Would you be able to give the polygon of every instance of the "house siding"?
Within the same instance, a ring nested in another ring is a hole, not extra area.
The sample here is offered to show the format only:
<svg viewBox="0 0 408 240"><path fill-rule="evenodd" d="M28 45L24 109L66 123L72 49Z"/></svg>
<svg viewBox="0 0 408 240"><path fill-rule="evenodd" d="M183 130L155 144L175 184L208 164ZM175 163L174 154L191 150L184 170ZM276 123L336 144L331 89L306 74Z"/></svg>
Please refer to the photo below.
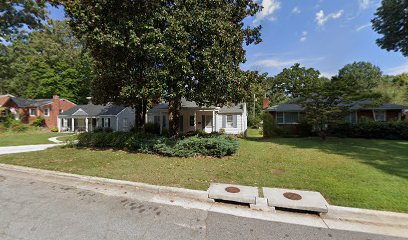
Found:
<svg viewBox="0 0 408 240"><path fill-rule="evenodd" d="M129 108L125 108L123 111L118 114L116 120L115 120L117 125L115 125L117 131L128 131L134 126L135 120L135 112L133 109ZM124 124L124 119L127 119L128 123L128 124L127 128Z"/></svg>
<svg viewBox="0 0 408 240"><path fill-rule="evenodd" d="M246 108L244 107L243 113L219 114L216 110L206 110L186 109L182 109L181 113L183 124L183 132L188 132L196 130L203 130L209 133L213 131L219 132L222 129L224 129L226 134L243 134L247 129L247 121ZM162 117L165 116L166 126L167 128L169 124L168 121L168 114L167 110L162 110L162 112L155 112L147 114L146 123L154 123L154 117L161 116L160 120L160 124L164 123L163 122ZM236 127L223 127L223 117L229 115L236 116ZM213 122L213 127L203 127L202 116L204 115L213 117ZM190 127L190 116L194 116L195 114L195 118L194 125ZM215 117L212 116L214 111Z"/></svg>

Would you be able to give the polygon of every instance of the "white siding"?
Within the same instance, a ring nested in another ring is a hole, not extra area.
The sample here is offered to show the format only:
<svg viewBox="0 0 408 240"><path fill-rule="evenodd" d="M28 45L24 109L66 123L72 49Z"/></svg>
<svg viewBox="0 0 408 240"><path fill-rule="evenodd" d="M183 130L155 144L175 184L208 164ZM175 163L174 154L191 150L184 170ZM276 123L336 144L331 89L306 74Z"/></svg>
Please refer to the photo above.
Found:
<svg viewBox="0 0 408 240"><path fill-rule="evenodd" d="M216 131L218 132L221 130L219 129L224 129L226 134L240 134L245 132L246 130L247 122L246 115L242 114L217 114L216 119L217 119L216 126ZM232 127L223 127L223 116L227 117L226 116L228 115L232 115L237 117L237 123L236 128Z"/></svg>
<svg viewBox="0 0 408 240"><path fill-rule="evenodd" d="M225 127L225 134L242 134L246 132L247 126L247 117L246 106L244 103L244 109L243 113L227 114L219 114L215 111L215 131L219 132L222 127L223 129L223 122L222 117L228 115L235 115L237 120L236 127ZM183 132L193 131L196 129L201 130L202 128L201 124L202 120L202 115L213 115L212 111L197 111L196 116L195 122L196 126L190 126L190 116L194 116L194 110L182 110L183 122ZM156 112L152 113L147 113L146 123L154 123L154 116L160 116L160 112ZM166 116L167 127L168 125L168 114L166 110L161 113ZM213 130L206 127L205 132L210 132ZM160 117L160 122L162 125L162 120Z"/></svg>
<svg viewBox="0 0 408 240"><path fill-rule="evenodd" d="M115 119L115 125L111 125L113 126L111 127L117 131L128 131L134 126L135 122L135 111L131 108L127 107L117 115L117 123ZM126 128L124 119L126 119L128 123L128 125Z"/></svg>

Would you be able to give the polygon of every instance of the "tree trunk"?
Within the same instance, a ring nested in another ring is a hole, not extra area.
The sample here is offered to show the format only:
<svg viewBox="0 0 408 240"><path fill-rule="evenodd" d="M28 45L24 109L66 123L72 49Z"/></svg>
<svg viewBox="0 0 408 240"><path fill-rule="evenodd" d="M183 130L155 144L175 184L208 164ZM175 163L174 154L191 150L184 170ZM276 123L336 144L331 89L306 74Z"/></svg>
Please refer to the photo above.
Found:
<svg viewBox="0 0 408 240"><path fill-rule="evenodd" d="M169 116L169 135L172 137L177 137L179 134L179 127L181 108L181 99L179 98L174 98L169 100L169 108L168 112Z"/></svg>
<svg viewBox="0 0 408 240"><path fill-rule="evenodd" d="M143 113L143 109L142 104L138 104L134 107L135 109L135 124L134 128L138 131L140 131L142 129L143 125L143 116L142 118Z"/></svg>

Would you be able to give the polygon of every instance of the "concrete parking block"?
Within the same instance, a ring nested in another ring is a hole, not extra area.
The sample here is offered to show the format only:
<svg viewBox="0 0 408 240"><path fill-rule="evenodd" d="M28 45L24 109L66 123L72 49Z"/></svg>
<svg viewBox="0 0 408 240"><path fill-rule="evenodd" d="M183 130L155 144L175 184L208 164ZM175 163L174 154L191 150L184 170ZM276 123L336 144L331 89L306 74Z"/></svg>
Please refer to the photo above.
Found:
<svg viewBox="0 0 408 240"><path fill-rule="evenodd" d="M268 205L272 207L276 207L289 209L311 211L321 213L328 213L328 204L322 195L318 192L306 191L294 190L290 189L270 188L263 188L264 197L268 199Z"/></svg>
<svg viewBox="0 0 408 240"><path fill-rule="evenodd" d="M212 185L211 183L209 190L208 189L209 194L209 198L216 200L232 201L235 202L242 203L255 204L256 202L256 197L258 197L258 188L256 187L243 186L239 185L227 184L213 183Z"/></svg>
<svg viewBox="0 0 408 240"><path fill-rule="evenodd" d="M256 203L254 204L250 204L250 208L254 210L269 212L271 212L275 211L275 208L273 207L269 207L267 201L267 199L265 198L256 197Z"/></svg>

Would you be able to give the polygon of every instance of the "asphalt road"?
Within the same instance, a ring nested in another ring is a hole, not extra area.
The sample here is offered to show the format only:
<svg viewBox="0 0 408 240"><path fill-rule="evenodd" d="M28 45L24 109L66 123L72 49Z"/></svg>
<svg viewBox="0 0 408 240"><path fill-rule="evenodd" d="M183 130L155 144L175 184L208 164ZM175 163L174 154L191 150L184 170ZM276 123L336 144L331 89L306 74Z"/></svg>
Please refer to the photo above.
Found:
<svg viewBox="0 0 408 240"><path fill-rule="evenodd" d="M38 181L11 175L0 175L0 239L4 240L15 239L62 239L88 240L95 239L217 239L223 240L230 239L335 239L400 239L370 234L325 229L245 218L205 211L138 201L122 197L107 196L102 194L66 186Z"/></svg>

